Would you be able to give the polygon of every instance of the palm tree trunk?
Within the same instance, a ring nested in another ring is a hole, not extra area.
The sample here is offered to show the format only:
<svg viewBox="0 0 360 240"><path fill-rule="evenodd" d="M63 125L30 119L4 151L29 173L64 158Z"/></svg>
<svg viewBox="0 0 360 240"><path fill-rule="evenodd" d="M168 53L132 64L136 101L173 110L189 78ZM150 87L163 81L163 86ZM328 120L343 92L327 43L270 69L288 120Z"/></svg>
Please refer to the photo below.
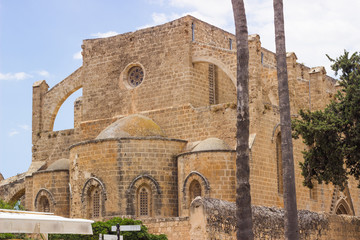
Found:
<svg viewBox="0 0 360 240"><path fill-rule="evenodd" d="M237 224L237 240L251 240L254 238L252 228L252 219L251 202L249 176L250 172L249 167L249 147L248 143L249 137L249 92L248 87L249 75L248 68L249 60L248 37L247 23L246 18L244 4L243 0L232 0L232 2L236 31L237 55L237 131L236 136L237 140L236 155L236 178L237 182L236 187L236 204L237 208L236 212Z"/></svg>
<svg viewBox="0 0 360 240"><path fill-rule="evenodd" d="M290 240L298 240L299 238L298 220L297 211L295 180L294 168L293 151L291 128L290 103L289 96L288 79L286 57L285 36L284 27L283 4L283 0L274 0L274 13L275 31L276 53L277 67L278 87L280 114L281 136L282 162L283 164L284 199L285 217L285 239Z"/></svg>

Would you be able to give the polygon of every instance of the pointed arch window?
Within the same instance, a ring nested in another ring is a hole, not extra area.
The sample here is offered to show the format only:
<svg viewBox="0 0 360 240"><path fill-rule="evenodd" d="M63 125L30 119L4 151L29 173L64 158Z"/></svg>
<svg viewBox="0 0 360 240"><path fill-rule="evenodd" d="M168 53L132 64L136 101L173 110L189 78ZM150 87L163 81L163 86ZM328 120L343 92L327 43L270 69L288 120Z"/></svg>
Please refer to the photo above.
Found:
<svg viewBox="0 0 360 240"><path fill-rule="evenodd" d="M48 198L45 196L41 196L40 201L39 199L38 211L43 212L50 212L50 204Z"/></svg>
<svg viewBox="0 0 360 240"><path fill-rule="evenodd" d="M194 180L193 180L190 185L189 187L190 199L190 204L197 196L201 196L202 191L201 190L201 186L199 182L200 181Z"/></svg>
<svg viewBox="0 0 360 240"><path fill-rule="evenodd" d="M346 215L349 214L346 208L343 204L340 204L336 210L336 213L337 215L346 214Z"/></svg>
<svg viewBox="0 0 360 240"><path fill-rule="evenodd" d="M88 217L91 218L98 218L102 216L101 211L101 191L99 187L92 187L88 192Z"/></svg>
<svg viewBox="0 0 360 240"><path fill-rule="evenodd" d="M94 192L93 197L93 217L95 218L100 216L100 195L99 190L96 189Z"/></svg>
<svg viewBox="0 0 360 240"><path fill-rule="evenodd" d="M209 64L208 68L208 72L209 90L209 103L210 105L215 104L217 104L217 93L216 95L217 87L217 82L216 69L216 65L214 64Z"/></svg>
<svg viewBox="0 0 360 240"><path fill-rule="evenodd" d="M277 172L278 188L278 192L279 194L283 194L283 169L282 158L281 141L281 132L279 132L276 139L276 148L277 166Z"/></svg>
<svg viewBox="0 0 360 240"><path fill-rule="evenodd" d="M317 200L317 196L318 184L315 180L313 183L313 187L314 188L310 189L310 198L311 200L315 200L315 201Z"/></svg>
<svg viewBox="0 0 360 240"><path fill-rule="evenodd" d="M82 212L84 217L89 218L100 218L106 216L105 201L107 200L106 191L105 185L102 182L102 181L95 177L91 177L85 182L81 195L81 200L83 204L82 207Z"/></svg>
<svg viewBox="0 0 360 240"><path fill-rule="evenodd" d="M152 200L150 188L147 186L145 185L140 187L137 194L138 210L138 216L143 217L151 216L151 200Z"/></svg>

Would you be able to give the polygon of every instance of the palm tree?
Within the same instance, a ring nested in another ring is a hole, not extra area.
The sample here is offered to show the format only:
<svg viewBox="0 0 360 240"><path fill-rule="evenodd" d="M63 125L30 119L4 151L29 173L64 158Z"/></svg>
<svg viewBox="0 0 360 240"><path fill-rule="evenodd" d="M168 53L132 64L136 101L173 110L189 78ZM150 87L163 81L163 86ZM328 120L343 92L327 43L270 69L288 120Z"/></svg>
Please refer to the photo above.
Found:
<svg viewBox="0 0 360 240"><path fill-rule="evenodd" d="M293 150L291 130L291 124L290 107L289 96L288 79L286 58L285 37L284 27L283 4L283 0L273 0L274 10L275 35L276 49L277 70L278 84L279 103L280 111L281 141L283 172L284 192L285 224L285 239L292 240L298 240L299 238L298 220L296 199L295 178L294 169Z"/></svg>
<svg viewBox="0 0 360 240"><path fill-rule="evenodd" d="M237 181L236 188L236 204L237 208L236 212L237 226L237 240L249 240L254 238L252 228L252 219L251 202L249 178L249 147L248 143L249 135L249 92L248 88L249 74L248 69L249 57L247 24L244 4L243 0L232 0L233 11L236 30L237 56L237 131L236 136L237 140L236 155L236 177Z"/></svg>

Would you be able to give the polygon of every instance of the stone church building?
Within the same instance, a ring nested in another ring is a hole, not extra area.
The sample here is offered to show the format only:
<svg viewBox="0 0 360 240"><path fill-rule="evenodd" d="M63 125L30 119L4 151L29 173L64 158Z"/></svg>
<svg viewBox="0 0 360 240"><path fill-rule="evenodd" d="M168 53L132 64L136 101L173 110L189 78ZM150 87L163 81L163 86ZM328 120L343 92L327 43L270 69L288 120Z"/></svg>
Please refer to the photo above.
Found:
<svg viewBox="0 0 360 240"><path fill-rule="evenodd" d="M234 35L190 16L187 16L162 25L106 38L84 40L82 45L83 65L68 77L50 89L45 80L33 83L32 135L32 162L27 172L0 181L0 198L10 201L21 201L27 210L50 212L66 217L87 218L97 220L108 219L115 216L126 216L142 219L188 219L191 201L198 196L213 198L231 202L235 202L236 88L236 43ZM251 178L251 193L253 205L283 208L283 190L276 66L275 54L262 47L259 35L250 35L249 40L250 137L249 142ZM311 68L298 63L295 53L288 53L287 57L292 117L296 118L300 109L314 110L324 108L337 91L336 81L327 75L324 67ZM302 178L298 162L303 160L301 151L307 147L297 139L294 143L294 152L298 209L337 214L360 215L360 194L353 178L343 192L331 185L317 184L312 191L302 185ZM83 95L74 102L74 128L60 131L53 131L54 121L63 102L73 93L82 88Z"/></svg>

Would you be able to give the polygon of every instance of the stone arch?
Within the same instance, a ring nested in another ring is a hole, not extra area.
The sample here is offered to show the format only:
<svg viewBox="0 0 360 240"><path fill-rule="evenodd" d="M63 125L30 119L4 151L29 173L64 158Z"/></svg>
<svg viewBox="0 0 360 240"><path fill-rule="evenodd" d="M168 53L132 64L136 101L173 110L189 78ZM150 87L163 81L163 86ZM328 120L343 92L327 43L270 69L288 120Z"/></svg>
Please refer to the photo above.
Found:
<svg viewBox="0 0 360 240"><path fill-rule="evenodd" d="M86 181L82 190L81 199L82 203L83 202L85 201L86 193L91 187L96 186L100 186L101 190L102 190L102 194L104 198L104 200L107 200L107 195L106 191L105 186L102 182L102 181L95 177L91 177Z"/></svg>
<svg viewBox="0 0 360 240"><path fill-rule="evenodd" d="M150 211L152 215L152 216L156 216L161 215L161 208L162 204L161 193L162 195L161 189L159 184L153 177L146 174L142 175L140 175L133 179L128 188L126 192L126 197L127 205L126 209L127 215L138 215L138 204L137 200L138 196L137 195L139 190L144 186L148 187L148 188L151 192L151 200L150 198L151 203L151 207Z"/></svg>
<svg viewBox="0 0 360 240"><path fill-rule="evenodd" d="M182 208L185 214L189 216L189 213L190 205L193 199L189 199L191 198L191 190L190 188L193 182L196 181L200 184L201 190L201 197L210 197L210 185L208 181L205 176L204 176L200 173L196 171L191 171L187 176L184 181L182 188L183 197L182 202Z"/></svg>
<svg viewBox="0 0 360 240"><path fill-rule="evenodd" d="M184 181L182 191L184 193L184 197L185 195L186 189L191 181L195 179L198 180L202 187L204 191L204 193L208 195L210 191L210 186L209 182L205 176L204 176L200 173L196 171L191 171L187 176Z"/></svg>
<svg viewBox="0 0 360 240"><path fill-rule="evenodd" d="M51 115L50 129L53 130L56 118L60 109L63 104L71 95L83 87L81 86L77 86L77 87L65 93L67 94L63 96L57 104L53 110L52 114Z"/></svg>
<svg viewBox="0 0 360 240"><path fill-rule="evenodd" d="M56 116L61 106L70 95L81 88L82 88L82 83L81 79L82 71L82 66L72 74L49 90L44 97L43 104L42 114L43 122L43 131L52 131L54 124Z"/></svg>
<svg viewBox="0 0 360 240"><path fill-rule="evenodd" d="M350 215L354 215L351 209L351 208L348 203L345 199L339 199L334 210L334 213L338 215L343 214Z"/></svg>
<svg viewBox="0 0 360 240"><path fill-rule="evenodd" d="M107 201L107 195L105 186L102 181L95 177L90 177L85 183L83 187L81 195L82 207L83 215L89 217L88 214L89 216L91 209L91 201L93 197L92 194L95 192L99 191L99 202L99 214L101 215L96 217L104 217L106 213L105 204L106 199Z"/></svg>
<svg viewBox="0 0 360 240"><path fill-rule="evenodd" d="M16 194L13 194L10 198L9 202L16 202L20 201L20 204L25 207L25 188L21 188L14 193Z"/></svg>
<svg viewBox="0 0 360 240"><path fill-rule="evenodd" d="M331 205L330 209L330 213L335 214L342 214L355 215L355 211L352 202L352 200L348 186L347 185L343 191L342 191L336 186L333 193Z"/></svg>
<svg viewBox="0 0 360 240"><path fill-rule="evenodd" d="M48 201L49 205L49 210L50 212L53 211L56 204L56 203L55 199L53 195L49 190L45 188L41 188L38 192L35 198L34 204L35 210L37 210L39 206L40 202L41 199L45 197Z"/></svg>
<svg viewBox="0 0 360 240"><path fill-rule="evenodd" d="M220 60L217 59L213 57L207 56L193 56L192 59L192 63L203 62L214 64L218 67L230 78L233 83L235 87L237 86L236 75L229 67Z"/></svg>
<svg viewBox="0 0 360 240"><path fill-rule="evenodd" d="M274 137L277 136L280 131L280 122L276 124L273 129L271 140L273 142L274 141Z"/></svg>
<svg viewBox="0 0 360 240"><path fill-rule="evenodd" d="M25 183L24 180L21 184L17 184L14 186L13 186L8 190L10 190L6 196L4 196L4 200L8 202L15 200L16 200L17 197L20 192L24 191L24 195L25 193Z"/></svg>

